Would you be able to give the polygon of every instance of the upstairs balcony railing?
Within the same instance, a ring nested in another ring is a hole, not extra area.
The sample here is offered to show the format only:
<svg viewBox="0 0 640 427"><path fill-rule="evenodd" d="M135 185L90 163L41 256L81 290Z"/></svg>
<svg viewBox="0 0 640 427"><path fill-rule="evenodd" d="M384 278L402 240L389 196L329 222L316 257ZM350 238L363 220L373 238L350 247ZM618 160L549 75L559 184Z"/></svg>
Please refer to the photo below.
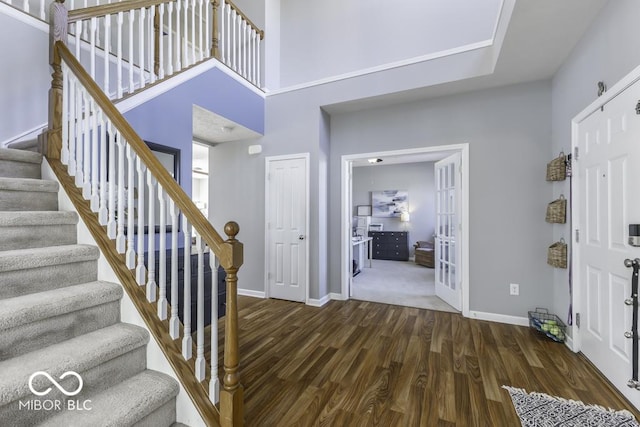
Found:
<svg viewBox="0 0 640 427"><path fill-rule="evenodd" d="M110 98L116 100L210 58L216 58L259 89L262 85L262 42L264 34L244 13L229 0L129 0L122 2L112 2L105 0L67 0L65 5L69 11L69 46L76 57ZM0 0L41 20L50 21L49 7L53 0Z"/></svg>

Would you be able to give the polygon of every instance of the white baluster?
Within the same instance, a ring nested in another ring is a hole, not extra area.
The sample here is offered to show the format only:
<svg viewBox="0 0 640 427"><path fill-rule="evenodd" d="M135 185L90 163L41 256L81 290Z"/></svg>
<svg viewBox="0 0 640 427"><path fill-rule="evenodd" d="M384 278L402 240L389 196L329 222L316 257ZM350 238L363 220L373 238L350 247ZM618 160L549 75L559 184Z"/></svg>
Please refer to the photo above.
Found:
<svg viewBox="0 0 640 427"><path fill-rule="evenodd" d="M103 64L104 72L104 81L103 90L107 96L111 97L109 93L110 83L109 81L110 77L110 54L111 22L112 16L108 15L104 17L104 35L104 66Z"/></svg>
<svg viewBox="0 0 640 427"><path fill-rule="evenodd" d="M137 283L142 286L145 282L146 269L144 263L144 225L145 219L144 215L145 209L145 178L146 168L140 157L137 157L136 161L138 180L138 221L137 225L138 241L138 245L137 250L138 254L137 258L136 277Z"/></svg>
<svg viewBox="0 0 640 427"><path fill-rule="evenodd" d="M126 249L126 242L124 233L125 223L125 205L126 207L125 193L125 141L118 130L116 139L118 156L117 173L117 225L116 248L119 254L124 254Z"/></svg>
<svg viewBox="0 0 640 427"><path fill-rule="evenodd" d="M185 360L191 359L192 355L191 319L191 261L191 233L192 229L191 224L188 223L187 217L183 215L184 243L184 292L183 323L184 327L183 330L182 353Z"/></svg>
<svg viewBox="0 0 640 427"><path fill-rule="evenodd" d="M226 20L226 4L224 0L220 1L220 7L219 20L220 18L219 34L220 58L221 62L226 63L226 36L225 32L226 26L225 24Z"/></svg>
<svg viewBox="0 0 640 427"><path fill-rule="evenodd" d="M23 11L27 13L29 13L30 9L29 1L27 0L23 0Z"/></svg>
<svg viewBox="0 0 640 427"><path fill-rule="evenodd" d="M155 37L154 20L156 11L155 9L155 5L152 5L149 9L147 20L148 21L147 25L148 37L147 36L148 43L147 62L149 70L150 83L154 83L156 80L156 76L154 71L155 63L154 65L155 57ZM162 40L162 30L160 27L159 31L160 31L159 39Z"/></svg>
<svg viewBox="0 0 640 427"><path fill-rule="evenodd" d="M145 72L144 65L145 67L145 43L144 32L146 8L140 8L139 13L138 35L139 47L139 67L140 77L139 75L140 88L142 88L146 85ZM133 64L133 57L132 62Z"/></svg>
<svg viewBox="0 0 640 427"><path fill-rule="evenodd" d="M196 63L196 50L195 52L196 44L196 23L195 19L196 11L195 7L196 5L196 0L192 0L191 5L191 64Z"/></svg>
<svg viewBox="0 0 640 427"><path fill-rule="evenodd" d="M69 6L69 10L74 10L75 8L75 0L70 0Z"/></svg>
<svg viewBox="0 0 640 427"><path fill-rule="evenodd" d="M159 50L158 54L159 60L158 79L163 79L165 74L164 61L164 17L164 3L159 5L159 20L160 24L159 31Z"/></svg>
<svg viewBox="0 0 640 427"><path fill-rule="evenodd" d="M210 265L212 272L212 290L211 321L210 368L211 376L209 386L209 398L215 405L219 400L220 383L218 375L218 319L219 315L218 310L219 303L218 298L218 273L219 263L218 259L210 249Z"/></svg>
<svg viewBox="0 0 640 427"><path fill-rule="evenodd" d="M84 23L80 20L76 22L75 29L75 56L80 62L81 42L81 36L83 24Z"/></svg>
<svg viewBox="0 0 640 427"><path fill-rule="evenodd" d="M117 179L115 170L116 156L116 148L115 139L116 135L114 132L111 122L108 122L108 129L108 164L108 215L107 232L109 239L114 240L117 234L116 213L116 196L115 191Z"/></svg>
<svg viewBox="0 0 640 427"><path fill-rule="evenodd" d="M134 88L134 63L133 65L134 57L134 34L135 14L135 10L131 10L128 12L129 22L129 56L128 60L129 74L129 84L128 93L132 93L135 89Z"/></svg>
<svg viewBox="0 0 640 427"><path fill-rule="evenodd" d="M83 107L84 93L84 89L78 81L77 89L78 93L76 100L76 114L77 126L76 133L77 137L76 148L76 163L75 184L78 188L82 188L83 182L83 160L82 153L84 138L84 122L85 116Z"/></svg>
<svg viewBox="0 0 640 427"><path fill-rule="evenodd" d="M181 16L182 0L176 0L176 21L175 44L175 48L176 50L175 55L175 59L176 63L175 70L176 72L182 70L182 56L181 51L182 53L181 32Z"/></svg>
<svg viewBox="0 0 640 427"><path fill-rule="evenodd" d="M158 282L159 292L159 298L157 306L157 314L160 320L165 320L167 316L166 280L166 211L165 192L159 183L158 185L159 219L159 227L160 231L159 240L159 278Z"/></svg>
<svg viewBox="0 0 640 427"><path fill-rule="evenodd" d="M100 109L99 114L99 124L101 132L100 135L100 181L99 190L100 194L99 197L100 201L99 218L100 225L107 225L108 219L108 210L106 205L107 201L106 193L107 181L107 136L106 125L103 112Z"/></svg>
<svg viewBox="0 0 640 427"><path fill-rule="evenodd" d="M91 128L90 132L91 138L91 146L90 150L91 154L91 178L90 182L91 192L90 206L92 211L97 213L99 209L99 194L98 196L99 172L98 166L99 158L99 133L97 111L96 105L93 99L90 100L91 118Z"/></svg>
<svg viewBox="0 0 640 427"><path fill-rule="evenodd" d="M204 58L203 32L203 14L202 16L203 8L203 0L198 0L199 16L200 18L198 19L199 25L199 38L198 36L199 44L198 42L199 50L199 61L202 61ZM208 7L207 9L207 16L208 14Z"/></svg>
<svg viewBox="0 0 640 427"><path fill-rule="evenodd" d="M226 19L227 24L226 27L226 31L224 37L225 42L226 40L226 53L224 57L224 63L228 65L231 63L231 28L232 30L231 21L231 9L230 5L227 5L225 1L223 0L221 2L226 5L226 14L224 14L223 19Z"/></svg>
<svg viewBox="0 0 640 427"><path fill-rule="evenodd" d="M89 27L90 37L90 75L95 81L95 69L96 47L96 39L97 19L96 17L92 17L89 22L90 28Z"/></svg>
<svg viewBox="0 0 640 427"><path fill-rule="evenodd" d="M256 52L257 56L256 62L257 66L257 72L256 85L261 88L261 74L260 70L261 58L260 49L261 39L259 35L258 37L257 44L257 48Z"/></svg>
<svg viewBox="0 0 640 427"><path fill-rule="evenodd" d="M183 12L184 20L183 25L182 48L182 56L183 66L186 67L190 65L188 56L188 16L189 0L184 0Z"/></svg>
<svg viewBox="0 0 640 427"><path fill-rule="evenodd" d="M154 190L157 183L156 179L152 176L151 172L147 168L147 182L149 191L148 202L148 231L147 235L148 239L148 261L147 265L148 267L147 286L146 291L147 299L150 303L156 301L156 295L157 285L155 279L155 202L156 204Z"/></svg>
<svg viewBox="0 0 640 427"><path fill-rule="evenodd" d="M237 14L235 10L232 10L232 30L231 51L232 57L230 60L231 68L235 71L237 71L237 46L236 31L237 25L236 27Z"/></svg>
<svg viewBox="0 0 640 427"><path fill-rule="evenodd" d="M251 34L251 39L250 62L251 63L250 70L250 81L255 84L256 79L255 75L256 69L255 55L256 43L256 31L252 29Z"/></svg>
<svg viewBox="0 0 640 427"><path fill-rule="evenodd" d="M123 20L123 12L119 12L117 16L117 75L117 80L116 84L117 88L117 95L116 95L118 99L123 97L123 80L122 69L123 65L122 50L123 38L122 34Z"/></svg>
<svg viewBox="0 0 640 427"><path fill-rule="evenodd" d="M243 60L242 73L243 77L247 78L248 76L247 65L248 45L249 41L248 36L248 26L247 22L243 19L243 40L242 44L243 48Z"/></svg>
<svg viewBox="0 0 640 427"><path fill-rule="evenodd" d="M172 2L167 4L167 14L168 18L167 20L168 24L167 55L167 75L172 75L174 70L173 65L173 38L174 36L172 31L173 11L174 7L174 3Z"/></svg>
<svg viewBox="0 0 640 427"><path fill-rule="evenodd" d="M69 69L63 61L62 65L63 81L63 100L62 113L63 117L62 122L62 137L61 160L62 164L68 165L69 159L69 113L70 115L69 106L69 100L71 96L69 84Z"/></svg>
<svg viewBox="0 0 640 427"><path fill-rule="evenodd" d="M67 169L70 176L75 176L76 170L76 148L75 150L77 135L77 98L78 94L76 88L76 79L70 72L68 73L69 79L69 99L68 103L69 113L69 160Z"/></svg>
<svg viewBox="0 0 640 427"><path fill-rule="evenodd" d="M84 143L83 158L84 165L82 185L83 192L83 196L86 200L90 200L91 194L91 131L90 127L91 121L91 115L92 113L89 100L89 96L86 90L83 87L83 139Z"/></svg>
<svg viewBox="0 0 640 427"><path fill-rule="evenodd" d="M45 11L45 2L44 0L40 0L39 9L39 16L41 20L46 20Z"/></svg>
<svg viewBox="0 0 640 427"><path fill-rule="evenodd" d="M237 63L236 72L242 76L242 62L243 44L242 46L243 35L242 26L243 22L242 18L238 13L237 24L237 37L236 41L237 57Z"/></svg>
<svg viewBox="0 0 640 427"><path fill-rule="evenodd" d="M198 255L198 261L197 266L198 270L197 275L197 343L196 350L195 373L196 379L199 381L203 381L205 377L206 367L206 362L204 356L204 303L204 249L201 235L199 233L196 237L196 247ZM213 327L213 318L212 320L212 329Z"/></svg>
<svg viewBox="0 0 640 427"><path fill-rule="evenodd" d="M134 179L135 171L134 167L135 163L135 155L130 144L127 144L126 148L127 164L127 245L125 258L127 267L129 270L136 268L135 260L134 233L135 220L134 187Z"/></svg>
<svg viewBox="0 0 640 427"><path fill-rule="evenodd" d="M171 313L169 325L170 327L170 337L175 340L179 338L179 328L180 324L179 317L179 298L178 275L178 233L178 226L179 214L174 201L171 199L169 200L171 221L171 245L172 249L171 254Z"/></svg>

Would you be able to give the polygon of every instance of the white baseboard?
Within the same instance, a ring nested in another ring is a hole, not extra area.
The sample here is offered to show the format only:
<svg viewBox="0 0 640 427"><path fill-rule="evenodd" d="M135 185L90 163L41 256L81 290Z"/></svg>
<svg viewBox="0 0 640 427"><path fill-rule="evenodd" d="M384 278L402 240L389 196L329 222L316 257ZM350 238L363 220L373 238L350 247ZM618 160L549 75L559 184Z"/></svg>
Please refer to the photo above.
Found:
<svg viewBox="0 0 640 427"><path fill-rule="evenodd" d="M315 299L309 298L307 302L307 305L315 307L321 307L331 300L331 299L330 295L325 295L325 296L319 299Z"/></svg>
<svg viewBox="0 0 640 427"><path fill-rule="evenodd" d="M575 348L574 350L574 345L572 337L566 335L565 344L571 351L576 352Z"/></svg>
<svg viewBox="0 0 640 427"><path fill-rule="evenodd" d="M509 324L523 326L529 326L529 321L527 317L523 317L506 315L492 313L473 311L469 311L469 318L480 320L483 320Z"/></svg>
<svg viewBox="0 0 640 427"><path fill-rule="evenodd" d="M329 296L331 300L335 300L344 301L346 300L341 293L330 293Z"/></svg>
<svg viewBox="0 0 640 427"><path fill-rule="evenodd" d="M259 291L244 289L238 289L238 295L247 296L257 298L262 298L262 299L266 298L265 292L263 291Z"/></svg>

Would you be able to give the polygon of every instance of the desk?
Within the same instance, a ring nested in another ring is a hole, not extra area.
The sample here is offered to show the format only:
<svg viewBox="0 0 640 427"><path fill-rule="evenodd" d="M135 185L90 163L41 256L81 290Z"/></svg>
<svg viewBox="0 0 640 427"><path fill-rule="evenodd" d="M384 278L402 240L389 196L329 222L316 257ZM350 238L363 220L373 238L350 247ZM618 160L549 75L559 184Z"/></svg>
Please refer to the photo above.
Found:
<svg viewBox="0 0 640 427"><path fill-rule="evenodd" d="M371 263L372 256L371 255L371 242L373 239L369 237L365 238L352 238L353 252L353 257L357 264L357 269L353 272L353 276L357 275L361 271L359 267L364 266L365 253L365 242L367 249L366 248L367 253L366 258L368 259L369 263L368 267L371 268L372 264Z"/></svg>

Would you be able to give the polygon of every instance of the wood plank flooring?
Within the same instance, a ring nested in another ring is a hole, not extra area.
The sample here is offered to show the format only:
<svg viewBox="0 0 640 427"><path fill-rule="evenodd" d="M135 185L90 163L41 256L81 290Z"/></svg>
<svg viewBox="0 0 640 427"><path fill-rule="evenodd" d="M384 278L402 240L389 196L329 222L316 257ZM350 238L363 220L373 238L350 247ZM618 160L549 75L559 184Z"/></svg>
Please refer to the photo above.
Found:
<svg viewBox="0 0 640 427"><path fill-rule="evenodd" d="M239 297L241 381L245 388L245 420L247 426L520 426L507 391L500 386L507 385L618 409L629 408L639 420L639 415L584 358L524 327L466 319L456 314L358 301L331 301L320 309L286 301Z"/></svg>

